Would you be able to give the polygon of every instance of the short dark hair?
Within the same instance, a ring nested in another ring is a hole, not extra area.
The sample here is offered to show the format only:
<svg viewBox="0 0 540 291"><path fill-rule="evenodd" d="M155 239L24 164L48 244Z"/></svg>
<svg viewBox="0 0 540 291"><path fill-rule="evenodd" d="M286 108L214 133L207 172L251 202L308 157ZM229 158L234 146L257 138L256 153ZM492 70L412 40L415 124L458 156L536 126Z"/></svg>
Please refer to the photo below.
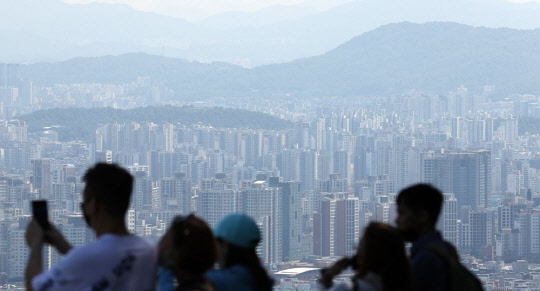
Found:
<svg viewBox="0 0 540 291"><path fill-rule="evenodd" d="M425 211L427 212L432 223L436 224L438 218L443 204L443 196L440 190L429 184L415 184L400 191L396 201L398 205L403 205L409 208L414 212Z"/></svg>
<svg viewBox="0 0 540 291"><path fill-rule="evenodd" d="M124 217L129 206L133 185L133 177L128 171L115 164L98 163L93 167L88 169L83 178L83 181L87 183L85 187L87 197L84 199L89 199L94 198L99 205L103 207L108 214L115 217Z"/></svg>

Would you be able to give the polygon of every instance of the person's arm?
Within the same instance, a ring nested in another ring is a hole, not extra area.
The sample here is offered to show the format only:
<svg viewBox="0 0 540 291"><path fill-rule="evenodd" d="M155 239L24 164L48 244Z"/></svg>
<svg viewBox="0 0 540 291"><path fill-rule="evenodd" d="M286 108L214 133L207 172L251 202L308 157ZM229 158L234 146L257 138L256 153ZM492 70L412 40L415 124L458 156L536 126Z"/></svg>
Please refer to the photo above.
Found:
<svg viewBox="0 0 540 291"><path fill-rule="evenodd" d="M71 245L58 230L57 228L52 225L45 231L40 227L38 223L33 220L29 224L26 231L26 242L30 248L30 252L25 272L25 285L27 290L33 290L32 281L37 277L39 277L42 284L53 284L55 280L47 274L43 273L42 252L43 244L48 243L57 249L61 254L65 254L72 249ZM70 270L74 268L65 268L65 270ZM46 278L43 282L43 278Z"/></svg>
<svg viewBox="0 0 540 291"><path fill-rule="evenodd" d="M71 245L57 228L51 224L49 229L45 232L45 241L57 249L60 253L64 255L72 249Z"/></svg>
<svg viewBox="0 0 540 291"><path fill-rule="evenodd" d="M80 290L84 287L85 279L85 274L94 270L95 264L93 265L88 262L95 260L95 253L85 253L74 249L69 252L61 261L56 264L49 270L44 271L30 279L29 283L34 290L60 291L65 290Z"/></svg>
<svg viewBox="0 0 540 291"><path fill-rule="evenodd" d="M32 279L43 271L42 260L42 251L44 236L40 226L33 219L29 224L27 228L25 236L27 244L30 248L30 253L25 271L25 280L26 290L32 290Z"/></svg>
<svg viewBox="0 0 540 291"><path fill-rule="evenodd" d="M318 284L319 283L326 288L330 288L333 284L333 278L338 275L350 265L350 258L345 257L337 261L331 266L329 268L323 269L321 270L321 274L318 280Z"/></svg>

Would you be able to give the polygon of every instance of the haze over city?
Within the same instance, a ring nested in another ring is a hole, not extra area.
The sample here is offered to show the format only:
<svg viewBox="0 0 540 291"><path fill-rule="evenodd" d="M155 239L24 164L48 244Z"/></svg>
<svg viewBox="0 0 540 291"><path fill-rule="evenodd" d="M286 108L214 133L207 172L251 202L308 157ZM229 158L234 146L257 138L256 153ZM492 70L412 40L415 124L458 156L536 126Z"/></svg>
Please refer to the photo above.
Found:
<svg viewBox="0 0 540 291"><path fill-rule="evenodd" d="M0 0L0 283L0 289L23 289L33 248L24 235L32 218L31 200L47 199L49 219L73 246L83 248L100 240L86 219L83 174L96 163L116 164L134 176L133 194L125 218L125 229L158 249L175 216L194 213L214 229L227 214L242 213L252 218L262 238L255 251L265 271L274 279L274 290L317 290L326 269L342 257L354 258L365 228L375 221L399 228L396 198L402 189L417 183L428 183L441 190L444 203L435 229L458 250L461 264L479 278L485 290L535 290L540 288L540 45L540 1L536 0L296 0L152 1L104 0ZM43 241L43 272L62 264L63 252ZM355 271L350 268L332 278L336 284L348 282Z"/></svg>
<svg viewBox="0 0 540 291"><path fill-rule="evenodd" d="M400 1L396 0L328 1L295 1L291 2L265 1L220 1L216 3L209 1L113 1L122 5L94 2L86 4L71 4L58 0L0 1L0 37L11 40L0 48L1 60L5 62L30 63L45 61L57 61L84 56L118 55L123 53L140 52L203 62L222 61L248 67L289 61L322 54L331 50L357 36L386 24L408 21L418 23L441 21L496 28L534 29L540 27L540 4L534 1L480 0L437 1L423 0ZM199 12L192 12L195 7Z"/></svg>

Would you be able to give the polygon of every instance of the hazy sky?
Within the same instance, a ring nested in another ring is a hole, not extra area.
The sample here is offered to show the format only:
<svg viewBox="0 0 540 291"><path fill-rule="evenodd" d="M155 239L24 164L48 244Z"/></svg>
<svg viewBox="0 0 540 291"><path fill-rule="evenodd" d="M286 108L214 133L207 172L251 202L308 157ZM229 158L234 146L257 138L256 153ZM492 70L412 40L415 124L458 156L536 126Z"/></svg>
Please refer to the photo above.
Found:
<svg viewBox="0 0 540 291"><path fill-rule="evenodd" d="M314 8L321 10L325 10L330 8L354 0L64 0L64 2L73 3L82 3L97 2L126 4L138 10L153 12L173 16L179 17L190 20L197 20L215 14L227 11L252 11L275 5L297 5Z"/></svg>

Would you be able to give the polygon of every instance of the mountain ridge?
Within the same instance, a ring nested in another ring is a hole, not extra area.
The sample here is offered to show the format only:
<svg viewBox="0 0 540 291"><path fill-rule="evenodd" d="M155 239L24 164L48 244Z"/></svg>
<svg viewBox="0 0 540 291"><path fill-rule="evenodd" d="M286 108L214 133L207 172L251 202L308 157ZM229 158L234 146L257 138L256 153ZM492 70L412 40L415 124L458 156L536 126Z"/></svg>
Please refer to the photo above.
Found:
<svg viewBox="0 0 540 291"><path fill-rule="evenodd" d="M494 85L500 94L521 93L540 94L540 85L535 80L540 79L540 29L530 30L497 29L468 26L454 23L436 22L421 24L403 22L386 25L353 38L349 41L324 54L285 63L260 66L250 69L224 63L202 63L142 54L132 54L91 59L83 58L56 64L38 64L22 67L23 75L36 80L36 84L51 84L68 80L72 82L86 82L90 81L115 82L132 80L136 75L149 77L188 95L199 97L248 95L255 89L269 95L293 93L302 96L363 96L400 93L413 89L436 93L446 92L462 85L479 90L485 85ZM85 67L84 71L77 73L76 67Z"/></svg>
<svg viewBox="0 0 540 291"><path fill-rule="evenodd" d="M212 61L224 61L248 67L290 61L303 57L320 55L356 36L385 24L406 21L421 23L433 21L452 21L474 26L528 28L540 28L540 3L514 3L504 0L361 0L349 2L321 12L296 7L285 9L286 17L277 15L269 9L262 12L227 14L196 22L191 22L176 18L148 12L142 12L125 5L99 3L85 4L67 4L57 0L44 1L32 0L0 1L0 31L10 30L0 34L4 44L0 47L0 62L26 62L36 60L64 60L78 56L97 56L109 54L117 55L135 50L149 53L205 62ZM37 35L36 39L27 37L11 42L12 34Z"/></svg>

